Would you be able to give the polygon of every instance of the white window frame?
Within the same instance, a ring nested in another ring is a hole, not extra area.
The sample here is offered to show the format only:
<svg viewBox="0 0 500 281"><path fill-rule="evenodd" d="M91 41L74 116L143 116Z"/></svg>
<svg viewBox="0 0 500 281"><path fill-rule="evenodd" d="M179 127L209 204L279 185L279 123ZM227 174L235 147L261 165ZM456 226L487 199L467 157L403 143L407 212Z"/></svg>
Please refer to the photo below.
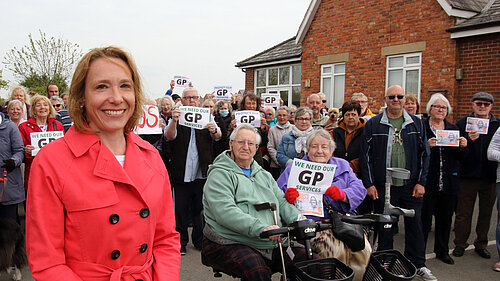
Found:
<svg viewBox="0 0 500 281"><path fill-rule="evenodd" d="M293 90L292 92L293 87L301 87L301 81L299 78L299 83L293 84L293 66L301 66L300 62L299 64L295 64L275 66L263 68L259 68L254 70L254 93L257 94L257 89L265 89L265 94L271 91L280 93L280 90L288 90L288 102L287 106L291 106L293 103ZM289 83L285 84L280 84L279 69L285 67L289 67L289 71L290 75L289 79ZM268 76L269 78L269 71L272 69L278 69L278 85L269 85ZM258 79L257 72L259 71L265 71L265 86L257 86ZM300 104L300 100L296 101Z"/></svg>
<svg viewBox="0 0 500 281"><path fill-rule="evenodd" d="M327 96L327 106L328 108L335 107L340 108L342 105L344 101L345 97L345 75L346 63L344 62L340 62L342 63L326 64L321 65L320 90L323 91L323 79L326 78L331 78L331 88L330 90L331 96ZM334 102L335 100L335 77L337 77L338 76L344 76L344 93L342 93L342 103L339 105L335 106ZM344 72L335 72L335 66L340 66L338 65L343 65L344 67ZM332 71L327 73L323 70L328 67L330 67Z"/></svg>
<svg viewBox="0 0 500 281"><path fill-rule="evenodd" d="M422 72L422 54L420 51L415 53L409 53L405 54L391 55L386 57L386 84L385 82L386 91L389 86L389 71L394 70L403 69L403 77L402 86L406 94L406 82L407 74L406 76L407 71L414 70L419 70L418 85L418 89L416 94L420 103L421 82ZM389 67L389 62L390 58L394 58L395 57L403 57L403 66L393 67ZM413 57L418 55L419 59L419 64L407 64L406 62L408 57Z"/></svg>

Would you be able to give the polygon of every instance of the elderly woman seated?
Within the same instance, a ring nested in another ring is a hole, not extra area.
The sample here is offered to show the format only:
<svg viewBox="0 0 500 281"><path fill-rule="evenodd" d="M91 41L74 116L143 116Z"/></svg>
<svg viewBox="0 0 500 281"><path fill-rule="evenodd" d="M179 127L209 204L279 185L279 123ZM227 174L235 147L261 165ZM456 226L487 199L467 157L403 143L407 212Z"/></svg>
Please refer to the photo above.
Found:
<svg viewBox="0 0 500 281"><path fill-rule="evenodd" d="M319 163L336 165L332 182L330 187L324 187L324 193L323 197L332 209L350 213L354 213L355 210L363 200L366 194L366 190L361 181L356 176L349 164L346 160L332 156L335 149L335 145L329 133L323 129L313 130L307 137L306 142L307 153L302 159L306 161ZM353 268L357 277L362 276L365 268L368 263L371 252L371 247L365 238L365 249L357 252L353 252L339 240L335 239L331 230L318 232L316 238L311 240L312 250L322 257L335 257ZM297 189L288 185L292 165L288 165L280 177L277 181L279 187L285 192L285 196L289 203L294 204L299 195ZM329 218L325 207L324 212L322 216L306 216L309 218L318 221L326 220Z"/></svg>
<svg viewBox="0 0 500 281"><path fill-rule="evenodd" d="M287 223L291 223L300 219L304 218L296 208L287 202L272 176L259 165L253 158L259 146L260 136L250 124L240 124L230 135L230 148L218 156L208 170L208 175L203 194L204 215L206 222L204 233L202 256L203 263L231 275L239 277L243 280L271 280L271 274L281 270L281 260L278 246L279 236L273 236L263 239L259 237L261 232L280 227L281 220ZM276 207L276 215L280 221L275 222L271 210L260 210L256 205L264 203L274 203ZM294 261L306 259L304 248L290 248L295 254ZM289 255L285 253L285 263L290 264Z"/></svg>

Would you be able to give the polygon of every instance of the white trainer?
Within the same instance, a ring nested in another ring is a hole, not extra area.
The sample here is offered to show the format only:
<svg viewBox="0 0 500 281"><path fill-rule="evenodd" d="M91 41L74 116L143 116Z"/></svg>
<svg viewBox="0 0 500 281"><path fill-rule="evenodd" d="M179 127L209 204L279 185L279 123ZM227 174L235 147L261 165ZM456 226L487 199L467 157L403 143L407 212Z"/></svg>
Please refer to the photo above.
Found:
<svg viewBox="0 0 500 281"><path fill-rule="evenodd" d="M416 276L425 281L437 281L438 279L432 274L431 270L426 267L419 267L416 272Z"/></svg>

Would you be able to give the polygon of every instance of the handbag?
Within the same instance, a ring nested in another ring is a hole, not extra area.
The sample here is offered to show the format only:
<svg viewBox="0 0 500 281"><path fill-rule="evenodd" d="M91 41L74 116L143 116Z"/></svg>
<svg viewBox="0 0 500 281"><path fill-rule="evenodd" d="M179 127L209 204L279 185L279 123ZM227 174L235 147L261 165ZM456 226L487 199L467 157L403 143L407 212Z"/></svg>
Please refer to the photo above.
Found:
<svg viewBox="0 0 500 281"><path fill-rule="evenodd" d="M360 251L365 248L365 239L363 226L358 224L352 224L344 222L341 219L344 214L339 211L333 210L324 197L323 199L324 203L324 207L326 208L331 221L332 227L332 231L335 238L341 240L346 245L354 252Z"/></svg>

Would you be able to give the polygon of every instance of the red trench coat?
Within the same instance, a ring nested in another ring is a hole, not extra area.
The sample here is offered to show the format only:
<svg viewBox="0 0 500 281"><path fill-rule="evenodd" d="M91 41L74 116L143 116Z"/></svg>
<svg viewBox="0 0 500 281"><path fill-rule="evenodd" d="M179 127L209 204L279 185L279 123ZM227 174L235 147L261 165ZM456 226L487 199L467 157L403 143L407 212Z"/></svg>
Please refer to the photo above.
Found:
<svg viewBox="0 0 500 281"><path fill-rule="evenodd" d="M124 168L121 166L112 153L95 134L85 134L77 131L72 127L64 137L45 146L33 161L28 191L27 212L27 252L32 276L38 281L107 280L118 281L145 280L179 280L180 264L180 248L179 235L175 230L175 223L171 189L167 172L157 150L133 133L128 133Z"/></svg>

